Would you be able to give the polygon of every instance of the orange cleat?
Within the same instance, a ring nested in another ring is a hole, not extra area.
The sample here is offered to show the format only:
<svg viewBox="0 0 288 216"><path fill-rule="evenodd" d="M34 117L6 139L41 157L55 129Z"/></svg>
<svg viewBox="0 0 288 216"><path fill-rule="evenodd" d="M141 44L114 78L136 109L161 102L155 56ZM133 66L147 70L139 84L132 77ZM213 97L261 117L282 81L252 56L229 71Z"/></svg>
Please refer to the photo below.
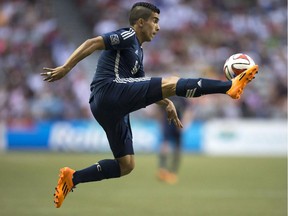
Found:
<svg viewBox="0 0 288 216"><path fill-rule="evenodd" d="M230 97L234 99L238 99L240 98L242 94L244 89L248 83L252 81L255 77L256 73L258 73L258 65L254 65L237 76L231 80L232 82L231 88L226 92Z"/></svg>
<svg viewBox="0 0 288 216"><path fill-rule="evenodd" d="M172 185L176 184L178 182L178 178L176 174L171 172L170 171L168 176L166 176L165 182Z"/></svg>
<svg viewBox="0 0 288 216"><path fill-rule="evenodd" d="M159 169L159 170L156 175L157 179L158 177L158 180L162 181L165 181L167 176L169 175L168 171L164 169Z"/></svg>
<svg viewBox="0 0 288 216"><path fill-rule="evenodd" d="M64 200L70 191L72 191L74 187L72 179L74 172L76 171L68 167L63 167L65 168L60 169L59 177L57 187L55 188L54 199L55 206L56 208L60 208Z"/></svg>
<svg viewBox="0 0 288 216"><path fill-rule="evenodd" d="M172 185L177 183L178 182L178 178L176 174L170 172L164 169L159 169L159 170L156 175L157 179L161 181Z"/></svg>

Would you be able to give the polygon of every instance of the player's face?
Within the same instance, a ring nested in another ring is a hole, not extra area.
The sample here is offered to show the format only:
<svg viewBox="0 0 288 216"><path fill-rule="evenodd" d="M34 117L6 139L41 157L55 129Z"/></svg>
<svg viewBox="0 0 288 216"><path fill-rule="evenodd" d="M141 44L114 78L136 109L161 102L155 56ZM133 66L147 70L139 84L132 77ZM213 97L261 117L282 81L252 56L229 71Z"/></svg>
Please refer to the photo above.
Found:
<svg viewBox="0 0 288 216"><path fill-rule="evenodd" d="M151 16L149 17L147 21L144 21L143 28L142 27L142 32L143 42L146 41L151 41L158 32L160 30L159 21L159 14L157 13L152 12Z"/></svg>

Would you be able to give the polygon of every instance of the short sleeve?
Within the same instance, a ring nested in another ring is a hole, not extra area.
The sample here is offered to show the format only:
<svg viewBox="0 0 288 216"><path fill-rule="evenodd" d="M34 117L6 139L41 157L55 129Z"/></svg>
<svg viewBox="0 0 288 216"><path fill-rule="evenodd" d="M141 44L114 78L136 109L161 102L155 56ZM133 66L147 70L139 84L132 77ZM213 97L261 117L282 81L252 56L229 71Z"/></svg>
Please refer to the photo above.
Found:
<svg viewBox="0 0 288 216"><path fill-rule="evenodd" d="M135 31L131 28L127 29L126 27L126 29L122 29L104 34L101 36L103 37L106 49L107 50L115 50L126 49L130 47L134 43L135 39Z"/></svg>

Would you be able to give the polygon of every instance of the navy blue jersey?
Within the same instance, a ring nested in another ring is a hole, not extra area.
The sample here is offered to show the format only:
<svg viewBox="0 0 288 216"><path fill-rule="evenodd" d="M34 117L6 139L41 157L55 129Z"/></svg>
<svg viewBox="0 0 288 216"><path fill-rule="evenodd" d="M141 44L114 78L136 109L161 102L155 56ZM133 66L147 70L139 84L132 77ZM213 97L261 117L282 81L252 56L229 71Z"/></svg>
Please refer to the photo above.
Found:
<svg viewBox="0 0 288 216"><path fill-rule="evenodd" d="M135 78L144 77L145 75L143 68L143 51L141 46L137 38L134 30L130 27L131 28L122 28L118 30L101 35L103 37L106 49L102 52L99 58L97 68L91 85L95 86L96 88L102 87L106 82L110 82L110 79L129 78Z"/></svg>
<svg viewBox="0 0 288 216"><path fill-rule="evenodd" d="M95 75L91 84L90 106L94 117L103 128L105 130L110 146L115 158L121 157L134 154L132 143L132 132L129 119L129 113L145 107L162 99L161 78L154 78L146 77L143 68L143 51L133 28L124 28L102 35L106 48L100 55Z"/></svg>

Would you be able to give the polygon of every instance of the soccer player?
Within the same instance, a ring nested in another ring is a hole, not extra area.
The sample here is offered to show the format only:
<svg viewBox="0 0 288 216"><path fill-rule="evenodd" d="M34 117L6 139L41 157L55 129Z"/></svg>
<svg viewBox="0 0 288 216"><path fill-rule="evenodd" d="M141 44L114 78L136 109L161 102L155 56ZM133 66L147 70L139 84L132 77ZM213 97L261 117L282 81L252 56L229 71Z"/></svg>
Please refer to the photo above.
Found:
<svg viewBox="0 0 288 216"><path fill-rule="evenodd" d="M165 112L160 120L162 135L162 140L159 151L158 158L158 170L156 175L159 180L169 184L174 184L178 182L178 173L180 165L181 155L181 142L182 128L179 128L172 124L167 123L167 116ZM169 99L174 103L177 113L180 120L183 118L183 114L188 104L185 98L173 96Z"/></svg>
<svg viewBox="0 0 288 216"><path fill-rule="evenodd" d="M160 30L159 21L160 10L155 5L143 2L138 2L132 6L129 19L130 27L124 28L92 38L87 40L75 50L63 65L55 68L43 68L44 72L40 73L44 77L44 81L52 82L60 79L70 72L77 63L97 50L103 50L99 59L95 75L91 84L91 94L89 102L93 115L99 124L102 126L106 133L110 147L113 153L114 159L109 159L101 160L97 163L89 167L76 171L68 167L61 168L57 186L55 190L54 199L55 206L59 209L68 193L78 184L106 179L115 178L129 174L135 167L132 134L129 117L129 113L145 107L151 104L156 103L165 107L167 114L168 121L173 122L176 126L181 128L182 124L178 117L173 103L167 98L174 95L185 97L198 97L202 95L220 93L229 95L232 99L239 99L247 83L253 79L258 70L258 66L255 66L245 71L230 81L211 80L202 78L196 79L184 79L172 76L166 78L156 77L146 77L143 68L143 56L142 43L151 41Z"/></svg>

